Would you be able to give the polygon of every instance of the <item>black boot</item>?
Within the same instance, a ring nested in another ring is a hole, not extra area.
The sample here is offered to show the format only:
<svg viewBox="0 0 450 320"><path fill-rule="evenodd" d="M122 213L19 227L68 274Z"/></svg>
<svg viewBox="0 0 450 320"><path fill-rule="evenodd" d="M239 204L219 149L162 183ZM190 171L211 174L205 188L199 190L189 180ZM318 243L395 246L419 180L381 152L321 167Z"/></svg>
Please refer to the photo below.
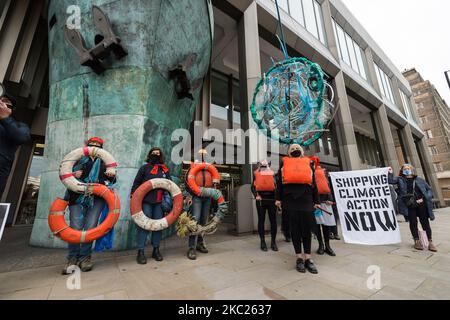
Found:
<svg viewBox="0 0 450 320"><path fill-rule="evenodd" d="M163 261L163 258L160 252L159 247L154 247L152 255L152 259L153 257L156 261L160 262Z"/></svg>
<svg viewBox="0 0 450 320"><path fill-rule="evenodd" d="M196 260L197 259L196 252L195 248L191 247L190 247L187 253L187 255L188 259L192 260Z"/></svg>
<svg viewBox="0 0 450 320"><path fill-rule="evenodd" d="M280 251L279 250L278 248L275 240L272 240L271 245L271 249L276 252Z"/></svg>
<svg viewBox="0 0 450 320"><path fill-rule="evenodd" d="M204 254L208 254L209 252L209 251L206 247L204 243L205 242L202 242L197 244L196 249L197 251Z"/></svg>
<svg viewBox="0 0 450 320"><path fill-rule="evenodd" d="M326 242L325 244L325 248L324 252L330 256L335 257L336 255L332 248L331 247L329 243L330 242Z"/></svg>
<svg viewBox="0 0 450 320"><path fill-rule="evenodd" d="M261 245L260 247L262 251L267 252L268 250L267 245L264 239L261 239Z"/></svg>
<svg viewBox="0 0 450 320"><path fill-rule="evenodd" d="M317 251L317 254L320 255L324 255L325 251L324 245L323 242L320 241L319 243L319 247Z"/></svg>
<svg viewBox="0 0 450 320"><path fill-rule="evenodd" d="M137 259L136 259L138 264L144 265L147 264L147 259L145 255L144 250L138 250Z"/></svg>
<svg viewBox="0 0 450 320"><path fill-rule="evenodd" d="M301 273L306 273L305 263L304 260L299 258L298 260L297 258L296 266L296 270Z"/></svg>
<svg viewBox="0 0 450 320"><path fill-rule="evenodd" d="M318 271L316 267L312 261L313 260L306 260L305 265L306 269L311 273L314 274L318 274Z"/></svg>

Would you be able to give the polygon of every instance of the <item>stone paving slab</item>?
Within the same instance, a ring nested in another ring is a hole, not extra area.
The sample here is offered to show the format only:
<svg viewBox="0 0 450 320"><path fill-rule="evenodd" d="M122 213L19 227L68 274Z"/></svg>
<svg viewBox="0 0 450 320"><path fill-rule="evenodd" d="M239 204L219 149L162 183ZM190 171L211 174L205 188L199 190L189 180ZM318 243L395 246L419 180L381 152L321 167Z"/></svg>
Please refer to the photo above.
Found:
<svg viewBox="0 0 450 320"><path fill-rule="evenodd" d="M438 210L436 221L432 224L435 242L440 252L419 251L413 250L408 224L400 223L403 242L398 245L369 247L346 244L342 241L333 241L332 245L338 257L314 256L319 271L318 275L296 273L292 244L279 240L279 252L263 252L259 250L259 238L255 235L236 237L228 234L224 230L206 240L211 254L204 255L199 253L196 262L186 259L186 239L173 238L163 241L161 248L165 261L158 263L150 259L146 266L136 264L135 251L109 252L94 255L95 269L91 272L81 274L81 290L67 290L67 283L70 277L60 275L67 252L63 250L34 248L28 245L30 230L26 228L7 229L0 247L0 299L61 300L165 300L169 299L180 300L195 299L249 300L253 299L270 300L294 299L299 300L321 299L330 300L342 299L347 300L368 299L373 300L398 299L450 299L450 209ZM381 288L372 290L367 289L368 266L379 266L381 270ZM313 241L313 250L317 249L317 241ZM146 253L150 255L151 247Z"/></svg>

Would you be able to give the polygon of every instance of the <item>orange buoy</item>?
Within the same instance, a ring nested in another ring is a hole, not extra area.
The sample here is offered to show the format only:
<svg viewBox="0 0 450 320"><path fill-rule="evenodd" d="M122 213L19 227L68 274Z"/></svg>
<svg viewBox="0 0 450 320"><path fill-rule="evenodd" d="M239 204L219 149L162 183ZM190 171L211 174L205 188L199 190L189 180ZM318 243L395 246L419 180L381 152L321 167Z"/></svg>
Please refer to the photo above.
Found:
<svg viewBox="0 0 450 320"><path fill-rule="evenodd" d="M149 180L143 184L133 193L130 206L131 215L135 223L141 228L148 231L161 231L166 229L177 221L183 209L183 196L180 189L173 181L166 179L157 179ZM171 195L173 199L173 209L166 217L158 220L148 218L144 213L142 207L142 203L146 195L151 191L157 189L162 189L168 191Z"/></svg>
<svg viewBox="0 0 450 320"><path fill-rule="evenodd" d="M205 163L198 163L200 164L195 164L190 170L188 174L187 180L187 184L190 189L196 196L201 197L201 192L202 194L201 187L197 184L196 180L196 177L198 173L204 170L209 172L212 175L213 183L220 183L221 178L219 173L216 167L211 164Z"/></svg>
<svg viewBox="0 0 450 320"><path fill-rule="evenodd" d="M91 243L107 234L112 229L119 219L120 215L120 201L117 195L111 190L104 185L98 184L92 184L87 186L89 192L96 196L103 198L107 203L109 210L108 216L106 218L100 225L93 229L84 231L73 230L65 221L65 212L69 204L68 202L61 199L58 199L52 204L48 218L49 227L54 235L66 242L72 244L76 244Z"/></svg>

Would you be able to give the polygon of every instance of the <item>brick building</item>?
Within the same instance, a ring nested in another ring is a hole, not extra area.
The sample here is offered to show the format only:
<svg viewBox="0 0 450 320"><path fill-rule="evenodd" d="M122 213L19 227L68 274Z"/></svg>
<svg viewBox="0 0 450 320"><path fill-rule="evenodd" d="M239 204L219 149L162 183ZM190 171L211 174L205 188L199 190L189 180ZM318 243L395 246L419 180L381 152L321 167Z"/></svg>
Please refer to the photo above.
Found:
<svg viewBox="0 0 450 320"><path fill-rule="evenodd" d="M410 69L403 73L405 77L410 83L413 93L420 125L425 134L429 151L431 155L435 171L447 205L450 205L450 109L446 102L442 98L432 83L423 79L420 73L415 69Z"/></svg>

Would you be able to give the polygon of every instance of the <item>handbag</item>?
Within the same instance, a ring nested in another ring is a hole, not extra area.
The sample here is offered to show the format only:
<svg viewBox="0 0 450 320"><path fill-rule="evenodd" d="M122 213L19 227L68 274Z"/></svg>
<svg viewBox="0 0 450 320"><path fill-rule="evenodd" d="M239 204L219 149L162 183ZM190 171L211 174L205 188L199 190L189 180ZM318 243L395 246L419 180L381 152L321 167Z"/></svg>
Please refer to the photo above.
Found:
<svg viewBox="0 0 450 320"><path fill-rule="evenodd" d="M408 208L418 208L417 199L415 192L416 181L414 179L413 186L413 193L404 195L401 197L403 201Z"/></svg>
<svg viewBox="0 0 450 320"><path fill-rule="evenodd" d="M423 247L424 248L428 248L429 246L429 242L428 237L426 231L420 230L419 231L419 239Z"/></svg>

